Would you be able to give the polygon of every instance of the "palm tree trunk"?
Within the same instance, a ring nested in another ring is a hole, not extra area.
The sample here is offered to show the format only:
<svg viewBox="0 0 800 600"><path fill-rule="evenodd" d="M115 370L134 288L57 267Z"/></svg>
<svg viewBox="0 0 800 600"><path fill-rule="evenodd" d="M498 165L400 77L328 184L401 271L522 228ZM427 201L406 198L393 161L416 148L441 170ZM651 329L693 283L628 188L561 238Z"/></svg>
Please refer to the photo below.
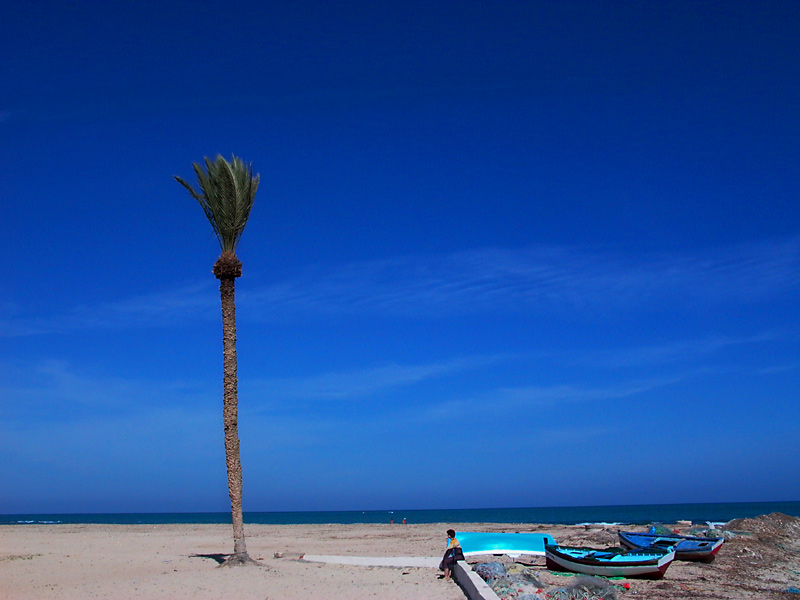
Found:
<svg viewBox="0 0 800 600"><path fill-rule="evenodd" d="M228 559L227 564L244 564L251 561L246 549L243 520L242 503L242 492L243 482L238 431L238 406L235 301L235 279L231 277L220 277L220 284L223 330L223 389L223 414L226 458L229 493L231 502L234 545L234 554Z"/></svg>

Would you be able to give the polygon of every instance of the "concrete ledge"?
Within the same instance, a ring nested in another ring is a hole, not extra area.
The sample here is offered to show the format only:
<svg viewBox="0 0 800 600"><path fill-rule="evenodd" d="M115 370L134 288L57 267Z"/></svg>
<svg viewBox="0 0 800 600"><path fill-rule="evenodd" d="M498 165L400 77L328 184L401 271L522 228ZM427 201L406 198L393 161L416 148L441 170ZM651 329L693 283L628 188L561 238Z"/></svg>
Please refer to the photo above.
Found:
<svg viewBox="0 0 800 600"><path fill-rule="evenodd" d="M471 566L464 561L457 561L453 574L455 579L470 600L500 600L498 596L480 576L472 570Z"/></svg>
<svg viewBox="0 0 800 600"><path fill-rule="evenodd" d="M364 566L374 566L397 567L401 568L408 567L437 568L441 559L434 557L368 557L346 556L322 555L303 555L299 559L310 562L315 562Z"/></svg>

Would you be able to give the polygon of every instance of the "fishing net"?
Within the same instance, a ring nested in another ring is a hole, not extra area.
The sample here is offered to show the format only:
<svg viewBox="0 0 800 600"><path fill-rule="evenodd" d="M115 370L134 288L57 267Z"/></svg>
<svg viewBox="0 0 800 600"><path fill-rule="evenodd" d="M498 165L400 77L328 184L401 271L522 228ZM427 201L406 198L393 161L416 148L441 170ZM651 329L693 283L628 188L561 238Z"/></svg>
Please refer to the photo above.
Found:
<svg viewBox="0 0 800 600"><path fill-rule="evenodd" d="M615 589L606 579L594 577L581 576L576 578L569 586L549 587L539 580L532 569L518 563L508 564L497 562L473 564L473 569L489 586L501 600L617 600L617 594Z"/></svg>
<svg viewBox="0 0 800 600"><path fill-rule="evenodd" d="M520 564L505 565L498 562L491 562L487 563L480 563L473 566L473 570L479 575L502 600L541 600L542 596L538 594L543 591L544 585L536 578L532 570Z"/></svg>
<svg viewBox="0 0 800 600"><path fill-rule="evenodd" d="M660 524L656 524L650 527L649 533L657 535L674 535L674 531L670 528L664 525Z"/></svg>
<svg viewBox="0 0 800 600"><path fill-rule="evenodd" d="M593 577L579 577L569 587L550 588L545 591L544 597L549 600L617 600L617 595L616 591L610 583L604 579Z"/></svg>
<svg viewBox="0 0 800 600"><path fill-rule="evenodd" d="M492 580L497 579L501 577L505 577L505 568L503 564L499 562L490 562L486 563L479 563L473 566L473 571L477 573L482 579L488 583Z"/></svg>

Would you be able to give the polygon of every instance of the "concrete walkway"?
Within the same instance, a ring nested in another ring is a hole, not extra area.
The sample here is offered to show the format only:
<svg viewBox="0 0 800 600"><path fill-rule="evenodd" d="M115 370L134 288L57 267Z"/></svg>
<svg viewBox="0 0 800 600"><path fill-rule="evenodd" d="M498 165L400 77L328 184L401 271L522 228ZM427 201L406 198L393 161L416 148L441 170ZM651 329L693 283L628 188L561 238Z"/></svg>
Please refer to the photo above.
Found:
<svg viewBox="0 0 800 600"><path fill-rule="evenodd" d="M307 554L300 557L301 560L312 562L366 566L378 566L403 568L407 567L438 568L441 559L436 557L368 557L346 556L320 555L309 555Z"/></svg>
<svg viewBox="0 0 800 600"><path fill-rule="evenodd" d="M321 555L303 555L298 558L303 561L348 565L393 567L402 568L413 567L432 568L437 569L441 559L436 557L365 557ZM454 577L464 592L468 600L500 600L493 590L473 571L469 564L464 561L458 561L454 570Z"/></svg>

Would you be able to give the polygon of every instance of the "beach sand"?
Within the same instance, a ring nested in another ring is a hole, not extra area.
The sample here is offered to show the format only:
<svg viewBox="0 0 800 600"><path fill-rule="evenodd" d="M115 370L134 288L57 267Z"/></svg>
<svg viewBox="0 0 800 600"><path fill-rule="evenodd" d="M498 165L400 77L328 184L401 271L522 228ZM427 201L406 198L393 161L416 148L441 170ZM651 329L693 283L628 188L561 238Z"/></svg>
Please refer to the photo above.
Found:
<svg viewBox="0 0 800 600"><path fill-rule="evenodd" d="M602 527L502 524L449 524L246 525L248 551L263 567L218 568L218 560L232 549L230 525L15 525L0 526L0 597L4 600L144 599L151 600L184 599L290 600L309 599L350 600L366 598L396 599L461 600L466 596L456 584L442 580L437 569L359 566L305 562L301 555L389 556L442 556L446 529L477 531L534 531L551 533L560 544L603 546L617 545L616 527ZM674 562L662 581L624 580L631 589L618 588L618 598L676 599L681 598L726 598L735 599L800 597L785 591L800 584L800 519L777 514L734 523L734 529L751 532L725 542L715 562L708 564ZM570 586L571 578L547 571L542 557L529 557L539 578L549 586ZM482 560L510 560L491 556Z"/></svg>

